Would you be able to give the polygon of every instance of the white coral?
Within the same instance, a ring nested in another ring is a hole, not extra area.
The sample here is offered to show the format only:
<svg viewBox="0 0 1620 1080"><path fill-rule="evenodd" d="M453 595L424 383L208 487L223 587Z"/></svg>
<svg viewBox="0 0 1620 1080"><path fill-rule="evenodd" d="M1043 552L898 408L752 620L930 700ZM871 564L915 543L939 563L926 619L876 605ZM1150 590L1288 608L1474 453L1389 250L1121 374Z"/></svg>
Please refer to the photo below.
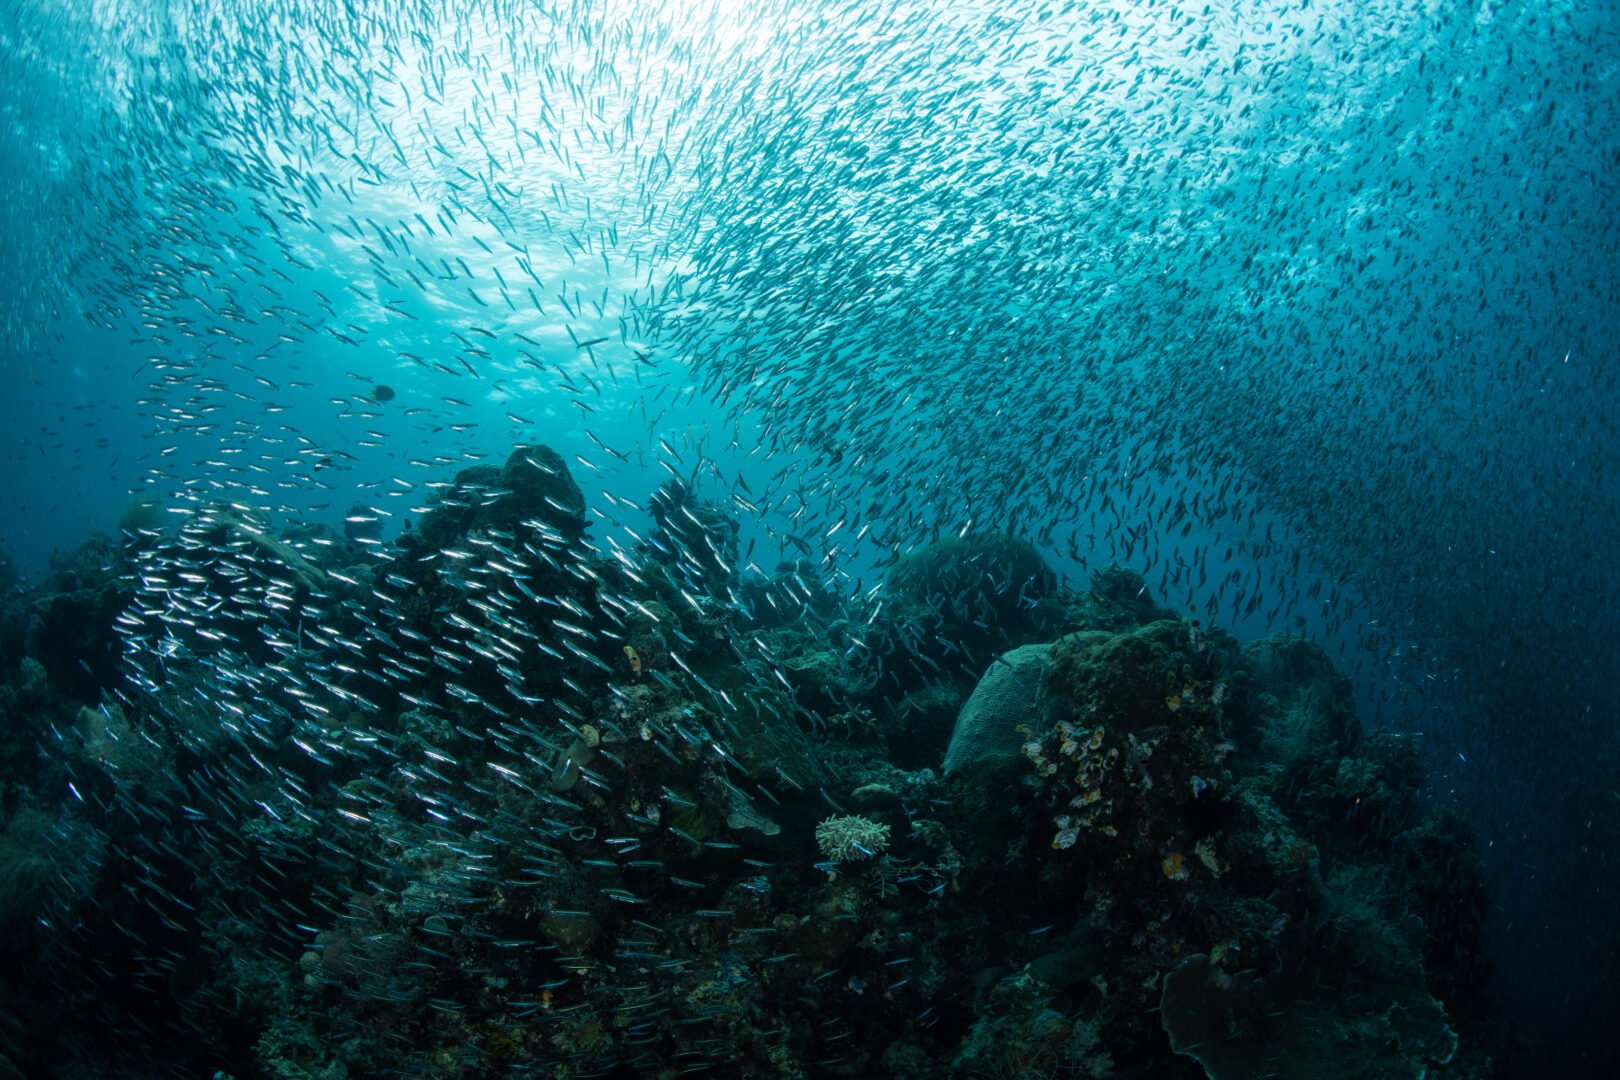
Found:
<svg viewBox="0 0 1620 1080"><path fill-rule="evenodd" d="M816 840L823 854L831 860L848 861L873 857L888 848L890 827L858 816L830 816L816 827Z"/></svg>

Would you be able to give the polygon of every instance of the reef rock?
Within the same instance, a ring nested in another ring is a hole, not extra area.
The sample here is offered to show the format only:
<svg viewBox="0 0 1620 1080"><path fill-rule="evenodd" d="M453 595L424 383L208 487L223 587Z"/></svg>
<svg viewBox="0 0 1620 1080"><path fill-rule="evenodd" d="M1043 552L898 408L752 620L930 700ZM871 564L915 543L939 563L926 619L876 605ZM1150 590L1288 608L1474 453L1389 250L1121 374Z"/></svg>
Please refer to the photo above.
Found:
<svg viewBox="0 0 1620 1080"><path fill-rule="evenodd" d="M1420 1080L1453 1060L1458 1044L1442 1006L1423 990L1421 976L1406 981L1373 979L1354 982L1357 993L1308 997L1279 996L1254 974L1228 974L1197 953L1163 976L1160 1019L1175 1052L1198 1060L1211 1080L1270 1075L1301 1080L1314 1077L1371 1076Z"/></svg>
<svg viewBox="0 0 1620 1080"><path fill-rule="evenodd" d="M945 756L944 771L949 775L968 763L993 754L1016 753L1036 720L1038 699L1044 675L1050 665L1050 644L1036 644L1013 649L992 663L961 710Z"/></svg>
<svg viewBox="0 0 1620 1080"><path fill-rule="evenodd" d="M996 531L937 541L903 557L888 574L889 589L894 596L937 604L952 618L966 621L990 611L1000 621L1012 623L1021 619L1030 602L1052 593L1058 580L1037 549L1026 540Z"/></svg>
<svg viewBox="0 0 1620 1080"><path fill-rule="evenodd" d="M571 541L583 534L586 525L584 497L560 455L545 445L517 447L500 470L491 465L481 465L460 471L449 489L440 493L420 520L414 535L405 540L427 551L451 545L472 531L493 527L515 533L527 522L541 522Z"/></svg>

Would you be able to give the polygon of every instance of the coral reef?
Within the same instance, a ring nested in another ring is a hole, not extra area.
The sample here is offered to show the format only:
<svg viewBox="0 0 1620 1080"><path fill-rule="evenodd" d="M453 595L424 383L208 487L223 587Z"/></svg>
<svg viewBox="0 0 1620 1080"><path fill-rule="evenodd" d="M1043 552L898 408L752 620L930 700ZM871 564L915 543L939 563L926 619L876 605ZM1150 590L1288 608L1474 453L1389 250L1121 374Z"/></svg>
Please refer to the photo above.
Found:
<svg viewBox="0 0 1620 1080"><path fill-rule="evenodd" d="M1025 645L999 656L978 683L959 714L942 765L947 776L969 762L993 753L1015 753L1041 715L1038 700L1050 659L1051 645Z"/></svg>
<svg viewBox="0 0 1620 1080"><path fill-rule="evenodd" d="M804 562L738 569L735 524L681 481L653 494L654 528L640 551L592 545L579 490L556 454L527 446L497 467L465 469L398 541L295 528L207 508L180 517L179 530L90 543L0 610L4 904L9 964L0 993L23 1023L0 1029L0 1066L22 1075L563 1076L1211 1077L1316 1075L1330 1059L1355 1075L1482 1077L1490 1071L1479 863L1466 828L1425 796L1419 753L1395 734L1359 731L1344 683L1318 649L1297 637L1239 643L1158 607L1136 575L1109 568L1085 591L1062 590L1027 542L974 533L918 550L892 567L886 589L848 592Z"/></svg>
<svg viewBox="0 0 1620 1080"><path fill-rule="evenodd" d="M503 466L479 465L460 471L450 486L438 492L414 528L402 540L403 547L421 554L431 554L469 534L494 529L510 534L528 529L553 529L564 540L576 539L585 529L585 503L582 493L559 454L545 446L521 446L513 451Z"/></svg>
<svg viewBox="0 0 1620 1080"><path fill-rule="evenodd" d="M827 818L816 827L815 835L818 846L825 857L837 861L872 859L883 853L889 846L889 826L876 823L855 815L842 815Z"/></svg>

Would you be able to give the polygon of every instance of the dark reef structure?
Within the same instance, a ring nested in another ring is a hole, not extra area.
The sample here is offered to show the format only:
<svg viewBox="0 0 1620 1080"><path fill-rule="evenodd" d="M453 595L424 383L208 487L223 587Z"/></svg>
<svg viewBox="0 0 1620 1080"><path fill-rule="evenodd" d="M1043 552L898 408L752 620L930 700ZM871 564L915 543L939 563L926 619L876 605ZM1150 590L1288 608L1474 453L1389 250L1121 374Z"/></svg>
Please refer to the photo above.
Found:
<svg viewBox="0 0 1620 1080"><path fill-rule="evenodd" d="M1001 534L968 535L918 550L891 568L887 589L847 599L803 561L745 577L736 570L736 525L680 484L654 496L656 530L638 552L590 542L583 498L556 454L527 446L497 467L464 470L398 543L380 544L371 530L277 532L229 507L196 507L174 531L89 542L37 590L10 579L0 606L0 922L1 1077L143 1075L309 1078L386 1076L1473 1077L1491 1073L1480 865L1462 821L1424 797L1418 752L1395 734L1361 733L1345 682L1310 641L1278 636L1247 645L1155 606L1140 577L1113 567L1083 593L1065 592L1032 546ZM1015 652L1025 674L988 693ZM976 736L942 768L961 726Z"/></svg>

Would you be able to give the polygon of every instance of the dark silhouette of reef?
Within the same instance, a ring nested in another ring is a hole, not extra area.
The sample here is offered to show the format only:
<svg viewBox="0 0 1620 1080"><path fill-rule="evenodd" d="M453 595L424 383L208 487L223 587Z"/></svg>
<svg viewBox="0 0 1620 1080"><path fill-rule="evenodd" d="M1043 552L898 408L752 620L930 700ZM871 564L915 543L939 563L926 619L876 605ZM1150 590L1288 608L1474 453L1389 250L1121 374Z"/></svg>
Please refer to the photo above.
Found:
<svg viewBox="0 0 1620 1080"><path fill-rule="evenodd" d="M580 490L546 448L519 448L503 468L466 469L396 544L367 530L278 529L210 506L62 555L39 587L0 567L0 1076L454 1076L1469 1077L1489 1075L1502 1052L1480 943L1486 896L1466 824L1426 796L1418 751L1397 734L1360 730L1347 684L1313 642L1283 635L1247 644L1155 605L1140 576L1110 567L1084 591L1066 590L1026 540L988 532L924 546L890 567L886 590L847 598L806 561L782 562L770 576L738 573L735 522L679 482L653 494L654 527L640 551L591 544ZM984 707L964 708L1011 651L1033 648L1032 676ZM986 729L973 752L942 768L959 719Z"/></svg>

